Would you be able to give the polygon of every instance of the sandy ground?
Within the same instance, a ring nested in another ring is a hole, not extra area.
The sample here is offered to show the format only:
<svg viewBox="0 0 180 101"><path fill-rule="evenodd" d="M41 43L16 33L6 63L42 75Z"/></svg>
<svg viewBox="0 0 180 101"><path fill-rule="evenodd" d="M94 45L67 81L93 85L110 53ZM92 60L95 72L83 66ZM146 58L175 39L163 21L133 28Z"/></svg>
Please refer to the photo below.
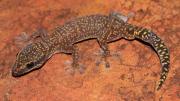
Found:
<svg viewBox="0 0 180 101"><path fill-rule="evenodd" d="M180 0L127 0L129 1L123 0L0 0L0 101L180 101L180 20ZM140 26L151 29L163 40L170 50L170 68L171 68L167 79L162 88L158 91L155 90L156 85L160 75L161 67L158 57L151 47L137 41L128 41L123 39L113 43L109 44L111 53L115 55L107 59L110 61L111 68L104 68L104 64L100 61L100 57L98 54L100 49L96 40L91 40L79 43L80 51L80 62L86 69L83 74L76 72L76 74L72 76L66 69L70 66L68 63L72 61L71 55L61 54L56 54L40 69L32 72L19 78L12 77L11 72L11 68L15 60L17 53L24 44L20 44L17 39L24 32L28 33L29 35L39 27L43 26L49 31L55 27L61 25L65 22L80 16L95 14L108 14L113 11L120 12L126 15L133 12L134 16L127 22Z"/></svg>

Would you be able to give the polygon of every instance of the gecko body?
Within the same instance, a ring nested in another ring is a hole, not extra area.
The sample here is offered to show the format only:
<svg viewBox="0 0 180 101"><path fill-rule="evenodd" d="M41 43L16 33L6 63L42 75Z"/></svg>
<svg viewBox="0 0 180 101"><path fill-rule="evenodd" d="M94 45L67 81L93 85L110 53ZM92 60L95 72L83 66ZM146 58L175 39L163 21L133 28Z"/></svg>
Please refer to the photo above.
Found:
<svg viewBox="0 0 180 101"><path fill-rule="evenodd" d="M116 13L114 12L108 15L99 15L99 14L82 17L73 20L61 26L57 27L52 31L50 35L43 35L46 33L40 33L41 40L29 44L20 51L17 55L17 57L14 65L12 71L12 75L16 77L21 76L29 72L39 68L50 58L53 54L62 52L63 53L68 53L72 54L73 60L72 66L75 70L79 66L78 59L78 48L76 44L78 44L78 42L84 41L88 39L97 39L98 42L103 51L103 57L108 67L110 65L106 59L110 54L108 46L108 43L111 42L124 38L128 40L132 40L137 39L141 40L147 43L153 47L157 53L160 59L162 67L162 70L160 80L157 89L160 89L167 76L167 74L169 70L169 62L170 60L169 53L168 49L161 39L153 32L145 28L140 27L127 23L122 14Z"/></svg>

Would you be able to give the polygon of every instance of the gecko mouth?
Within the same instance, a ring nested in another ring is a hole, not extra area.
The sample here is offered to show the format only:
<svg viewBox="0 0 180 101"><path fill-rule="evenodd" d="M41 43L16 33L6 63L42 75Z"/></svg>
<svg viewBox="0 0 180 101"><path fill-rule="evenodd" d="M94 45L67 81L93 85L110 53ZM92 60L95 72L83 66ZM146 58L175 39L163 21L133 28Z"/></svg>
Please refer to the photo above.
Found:
<svg viewBox="0 0 180 101"><path fill-rule="evenodd" d="M12 76L15 77L19 77L24 75L28 73L37 69L39 68L33 68L31 69L25 68L21 70L12 70Z"/></svg>
<svg viewBox="0 0 180 101"><path fill-rule="evenodd" d="M25 68L21 70L13 69L12 72L12 76L17 77L23 76L25 74L29 72L30 71L26 68Z"/></svg>
<svg viewBox="0 0 180 101"><path fill-rule="evenodd" d="M25 73L21 71L12 71L12 76L17 77L19 77L23 75Z"/></svg>

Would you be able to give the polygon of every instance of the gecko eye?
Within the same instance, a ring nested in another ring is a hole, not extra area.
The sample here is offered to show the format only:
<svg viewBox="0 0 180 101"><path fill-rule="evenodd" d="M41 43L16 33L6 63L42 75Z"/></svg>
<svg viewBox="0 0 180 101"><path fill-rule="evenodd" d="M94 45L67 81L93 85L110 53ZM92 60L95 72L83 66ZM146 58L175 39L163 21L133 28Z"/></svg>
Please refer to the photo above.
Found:
<svg viewBox="0 0 180 101"><path fill-rule="evenodd" d="M33 63L35 62L31 62L29 63L25 66L29 69L33 68L35 64Z"/></svg>

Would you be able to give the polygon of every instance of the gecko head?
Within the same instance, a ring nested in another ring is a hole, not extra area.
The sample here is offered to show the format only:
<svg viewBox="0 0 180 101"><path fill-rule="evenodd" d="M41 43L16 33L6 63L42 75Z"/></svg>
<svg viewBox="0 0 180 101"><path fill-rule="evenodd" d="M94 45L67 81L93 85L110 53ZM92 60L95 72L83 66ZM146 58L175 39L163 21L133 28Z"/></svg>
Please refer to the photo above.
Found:
<svg viewBox="0 0 180 101"><path fill-rule="evenodd" d="M40 44L41 45L43 44L36 43L32 43L28 45L24 48L17 54L15 64L13 65L12 72L12 76L16 77L21 76L32 71L41 67L47 60L48 55L44 54L46 53L42 51L42 48L40 48Z"/></svg>

